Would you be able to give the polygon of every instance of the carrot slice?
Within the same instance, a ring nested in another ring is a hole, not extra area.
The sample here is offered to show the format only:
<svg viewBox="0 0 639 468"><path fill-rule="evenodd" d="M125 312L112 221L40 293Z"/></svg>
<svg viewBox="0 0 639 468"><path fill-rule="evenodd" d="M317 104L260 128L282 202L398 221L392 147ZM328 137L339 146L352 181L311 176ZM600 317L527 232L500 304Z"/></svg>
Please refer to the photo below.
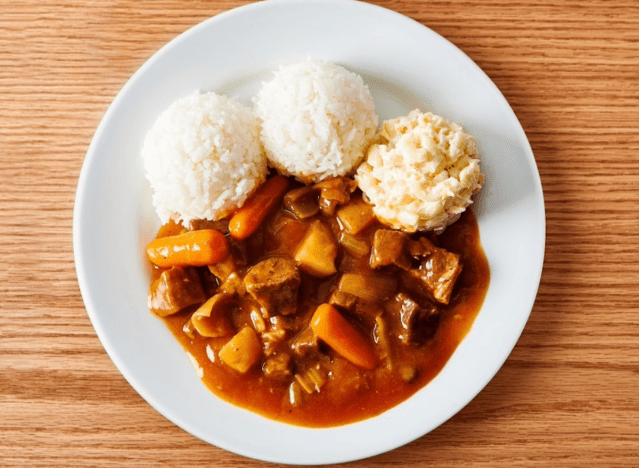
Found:
<svg viewBox="0 0 639 468"><path fill-rule="evenodd" d="M377 357L373 347L335 308L329 304L322 304L316 310L311 320L311 327L315 334L326 343L335 351L343 357L354 364L365 369L371 370L375 368L377 364Z"/></svg>
<svg viewBox="0 0 639 468"><path fill-rule="evenodd" d="M150 243L147 248L147 255L150 261L160 267L183 266L201 266L214 264L225 259L229 253L228 241L223 234L216 230L208 229L204 230L189 231L179 235L157 238Z"/></svg>
<svg viewBox="0 0 639 468"><path fill-rule="evenodd" d="M278 175L266 181L255 193L231 218L229 224L229 230L232 237L236 239L244 239L248 237L258 228L261 223L271 211L282 199L289 185L289 181L285 176Z"/></svg>

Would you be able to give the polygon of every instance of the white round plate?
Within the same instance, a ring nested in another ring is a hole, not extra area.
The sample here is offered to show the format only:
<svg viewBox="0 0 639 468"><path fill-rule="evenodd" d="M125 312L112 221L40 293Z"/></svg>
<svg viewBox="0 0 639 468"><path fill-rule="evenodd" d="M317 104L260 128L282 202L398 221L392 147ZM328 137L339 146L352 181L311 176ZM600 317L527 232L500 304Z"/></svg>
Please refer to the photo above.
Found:
<svg viewBox="0 0 639 468"><path fill-rule="evenodd" d="M169 420L206 442L245 456L267 461L296 464L326 464L360 459L394 449L431 431L459 411L488 383L509 355L522 331L534 302L544 260L545 218L541 185L532 151L517 118L496 86L463 52L428 28L391 10L349 0L272 0L243 6L211 18L180 35L151 57L129 80L108 109L95 134L84 161L76 195L73 232L77 275L85 305L99 338L118 369L139 394ZM440 374L409 400L376 417L361 422L328 429L303 428L275 422L229 404L214 396L199 380L186 354L164 325L147 310L146 299L150 276L143 251L159 224L151 205L151 194L143 172L140 150L144 135L161 111L176 99L198 90L221 92L247 103L277 66L309 57L335 62L362 75L373 94L381 120L396 117L418 107L460 122L477 141L487 182L474 207L480 225L481 239L491 267L491 284L482 309L471 330Z"/></svg>

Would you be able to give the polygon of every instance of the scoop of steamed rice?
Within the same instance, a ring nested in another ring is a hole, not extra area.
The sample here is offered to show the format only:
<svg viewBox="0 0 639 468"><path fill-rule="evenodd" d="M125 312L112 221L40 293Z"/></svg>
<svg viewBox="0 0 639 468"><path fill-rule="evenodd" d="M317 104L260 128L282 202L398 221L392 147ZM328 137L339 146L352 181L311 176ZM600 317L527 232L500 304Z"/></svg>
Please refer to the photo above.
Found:
<svg viewBox="0 0 639 468"><path fill-rule="evenodd" d="M172 219L186 225L193 219L217 220L225 216L244 202L265 179L268 171L266 158L260 139L260 125L252 110L229 98L211 93L198 93L179 99L168 107L158 118L146 136L141 152L147 177L153 190L152 202L161 221L165 223Z"/></svg>
<svg viewBox="0 0 639 468"><path fill-rule="evenodd" d="M378 124L378 119L371 94L360 76L332 63L308 60L279 68L272 81L263 84L254 101L256 114L262 121L262 139L270 165L284 175L292 175L304 183L316 182L330 177L346 175L352 172L362 160L366 148L375 134Z"/></svg>
<svg viewBox="0 0 639 468"><path fill-rule="evenodd" d="M483 175L480 171L480 159L477 153L475 141L460 125L433 114L414 110L409 115L386 121L382 125L374 143L368 149L366 159L358 169L355 177L365 197L373 206L373 210L379 220L394 228L410 232L431 230L440 233L449 225L456 221L472 202L472 196L482 188Z"/></svg>

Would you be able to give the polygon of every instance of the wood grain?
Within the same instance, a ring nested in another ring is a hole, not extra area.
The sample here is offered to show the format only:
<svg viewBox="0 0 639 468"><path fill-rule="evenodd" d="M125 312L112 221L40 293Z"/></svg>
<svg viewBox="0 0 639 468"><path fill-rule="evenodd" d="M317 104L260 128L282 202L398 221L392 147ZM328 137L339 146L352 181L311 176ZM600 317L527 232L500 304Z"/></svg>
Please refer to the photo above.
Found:
<svg viewBox="0 0 639 468"><path fill-rule="evenodd" d="M542 178L547 214L547 251L539 294L526 330L502 370L466 408L435 431L393 452L351 464L355 466L522 467L639 467L639 50L639 4L635 0L423 1L382 0L374 2L414 18L461 47L490 77L507 97L530 140ZM75 277L71 236L74 195L83 158L95 128L112 99L134 71L164 43L204 19L247 1L0 0L0 293L0 467L249 466L263 465L200 442L159 415L126 383L102 349L85 311Z"/></svg>

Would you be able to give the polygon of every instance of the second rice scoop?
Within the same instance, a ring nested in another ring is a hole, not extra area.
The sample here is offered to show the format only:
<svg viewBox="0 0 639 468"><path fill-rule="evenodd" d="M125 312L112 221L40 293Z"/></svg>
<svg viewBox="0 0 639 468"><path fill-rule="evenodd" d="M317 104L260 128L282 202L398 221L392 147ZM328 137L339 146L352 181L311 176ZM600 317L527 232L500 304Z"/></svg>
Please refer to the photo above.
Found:
<svg viewBox="0 0 639 468"><path fill-rule="evenodd" d="M357 170L356 179L367 200L373 205L373 211L380 220L394 228L410 232L431 230L440 233L449 225L456 221L463 212L472 202L472 196L481 189L484 177L480 170L480 162L474 139L458 124L436 115L414 110L409 115L386 121L382 125L374 142L368 149L366 159Z"/></svg>
<svg viewBox="0 0 639 468"><path fill-rule="evenodd" d="M360 76L338 65L326 62L307 60L280 68L275 74L273 80L264 84L254 100L256 114L262 121L261 137L270 164L285 175L292 175L304 183L316 182L331 177L350 174L361 163L366 148L374 136L378 125L378 119L371 94Z"/></svg>

